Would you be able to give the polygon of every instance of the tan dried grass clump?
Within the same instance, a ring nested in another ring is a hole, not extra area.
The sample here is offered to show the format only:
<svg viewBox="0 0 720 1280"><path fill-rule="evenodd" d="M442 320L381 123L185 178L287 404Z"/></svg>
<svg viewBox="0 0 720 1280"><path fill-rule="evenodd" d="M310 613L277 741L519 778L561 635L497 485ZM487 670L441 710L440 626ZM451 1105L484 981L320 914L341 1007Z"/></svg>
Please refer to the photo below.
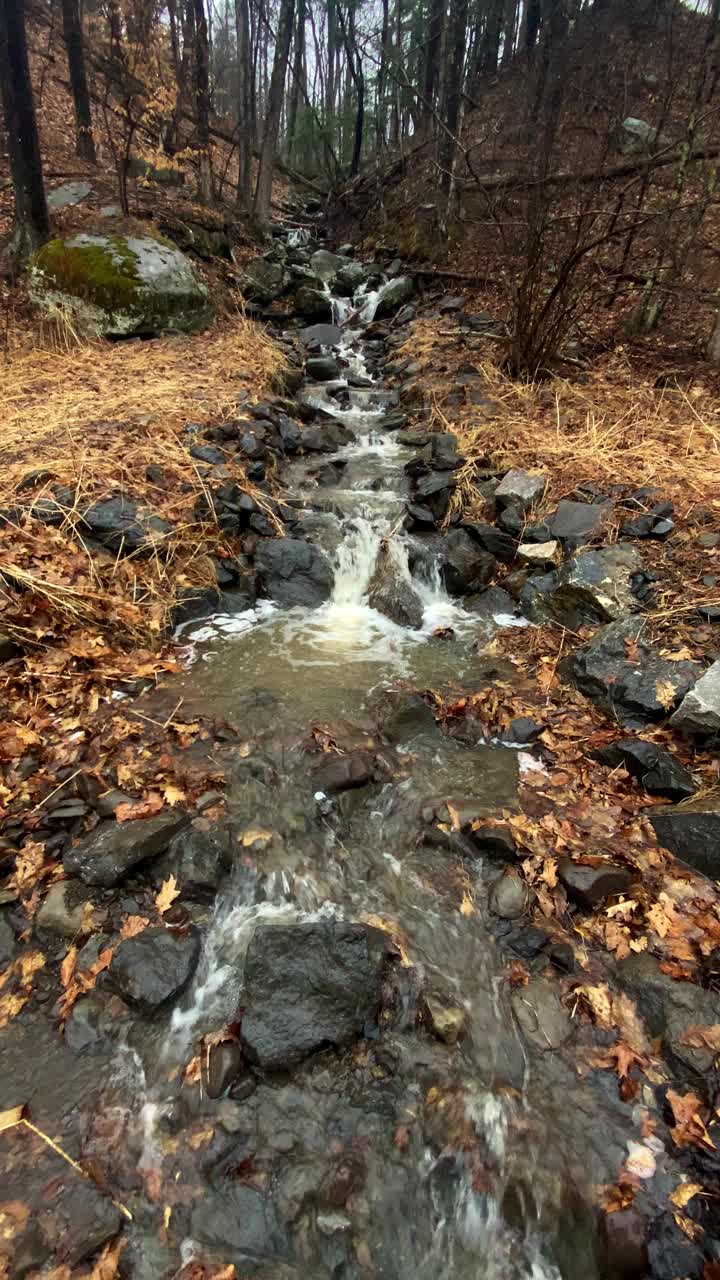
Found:
<svg viewBox="0 0 720 1280"><path fill-rule="evenodd" d="M9 354L0 363L0 396L4 408L0 422L0 507L28 509L60 483L74 491L74 508L60 530L23 518L0 531L0 572L22 595L0 590L0 604L11 617L36 599L67 627L83 620L148 641L160 634L178 587L208 583L214 579L209 552L223 552L223 536L215 524L199 524L194 507L205 486L182 429L188 421L205 425L238 415L240 402L257 400L269 392L284 366L284 355L260 327L240 317L206 334L127 343L85 342L59 348L57 342L39 346L15 338ZM83 541L81 516L91 502L121 492L172 524L172 533L159 539L151 555L90 554ZM242 468L230 457L227 462L233 479L265 501L246 480ZM48 473L34 488L18 493L18 484L30 471ZM163 467L162 481L153 483L146 475L151 462Z"/></svg>

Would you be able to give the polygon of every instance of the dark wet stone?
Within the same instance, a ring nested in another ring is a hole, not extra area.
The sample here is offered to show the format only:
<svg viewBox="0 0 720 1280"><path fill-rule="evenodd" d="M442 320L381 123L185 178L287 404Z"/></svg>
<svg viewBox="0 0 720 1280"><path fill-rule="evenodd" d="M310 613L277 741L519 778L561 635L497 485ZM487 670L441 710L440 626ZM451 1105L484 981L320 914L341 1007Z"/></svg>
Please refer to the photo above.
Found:
<svg viewBox="0 0 720 1280"><path fill-rule="evenodd" d="M512 1009L519 1026L528 1041L538 1050L547 1051L558 1049L572 1038L574 1030L572 1020L562 1004L557 987L552 981L542 978L535 978L525 986L514 989L511 994Z"/></svg>
<svg viewBox="0 0 720 1280"><path fill-rule="evenodd" d="M587 624L617 620L636 610L638 603L632 588L632 576L639 567L638 553L630 547L618 545L578 553L561 567L557 575L549 575L534 601L535 621L552 621L576 630Z"/></svg>
<svg viewBox="0 0 720 1280"><path fill-rule="evenodd" d="M389 618L398 625L418 630L422 625L423 617L423 607L412 585L402 567L394 558L389 544L383 540L379 549L375 569L368 588L368 602L370 606Z"/></svg>
<svg viewBox="0 0 720 1280"><path fill-rule="evenodd" d="M558 877L571 900L586 910L591 910L604 904L610 898L620 894L627 893L633 881L633 875L627 868L606 862L593 865L574 862L569 858L561 858L558 863Z"/></svg>
<svg viewBox="0 0 720 1280"><path fill-rule="evenodd" d="M109 972L111 984L127 1002L144 1012L151 1013L182 992L194 972L200 953L200 938L195 929L184 935L177 934L162 926L148 928L136 936L122 940L114 953Z"/></svg>
<svg viewBox="0 0 720 1280"><path fill-rule="evenodd" d="M535 742L542 733L545 727L543 724L526 717L519 717L512 720L505 735L506 740L520 745L526 745Z"/></svg>
<svg viewBox="0 0 720 1280"><path fill-rule="evenodd" d="M222 465L226 460L226 455L220 450L212 446L206 445L192 445L189 451L191 456L197 460L210 465Z"/></svg>
<svg viewBox="0 0 720 1280"><path fill-rule="evenodd" d="M498 523L508 536L510 536L517 543L524 534L525 526L525 517L522 509L518 506L511 504L502 509L498 517Z"/></svg>
<svg viewBox="0 0 720 1280"><path fill-rule="evenodd" d="M59 881L51 885L37 914L35 923L38 930L72 939L81 930L87 895L78 893L78 887L76 883L65 881Z"/></svg>
<svg viewBox="0 0 720 1280"><path fill-rule="evenodd" d="M171 611L170 622L173 628L188 622L206 618L216 613L229 614L242 612L253 607L255 600L255 585L252 577L249 573L241 582L236 580L232 589L223 590L213 587L196 587L184 588L179 591Z"/></svg>
<svg viewBox="0 0 720 1280"><path fill-rule="evenodd" d="M458 455L457 444L457 438L453 433L448 432L444 433L433 433L422 452L421 457L424 463L432 469L441 470L454 470L462 464L462 458Z"/></svg>
<svg viewBox="0 0 720 1280"><path fill-rule="evenodd" d="M308 377L321 382L337 379L340 374L340 368L336 359L328 354L324 356L312 356L307 359L305 368Z"/></svg>
<svg viewBox="0 0 720 1280"><path fill-rule="evenodd" d="M428 991L424 994L421 1005L423 1023L434 1037L448 1045L455 1045L463 1034L467 1021L467 1014L465 1008L446 993L435 991Z"/></svg>
<svg viewBox="0 0 720 1280"><path fill-rule="evenodd" d="M3 967L10 963L14 955L16 946L16 941L14 932L4 915L0 914L0 966Z"/></svg>
<svg viewBox="0 0 720 1280"><path fill-rule="evenodd" d="M441 551L443 580L450 595L462 595L468 592L476 592L489 582L496 568L496 561L490 553L481 548L468 532L462 529L453 529L444 537Z"/></svg>
<svg viewBox="0 0 720 1280"><path fill-rule="evenodd" d="M571 943L563 941L555 941L548 949L548 956L554 966L562 972L567 973L573 973L576 967L575 954Z"/></svg>
<svg viewBox="0 0 720 1280"><path fill-rule="evenodd" d="M472 841L479 853L490 858L508 862L513 862L517 860L518 854L517 847L510 827L501 825L495 826L489 825L470 830L469 834Z"/></svg>
<svg viewBox="0 0 720 1280"><path fill-rule="evenodd" d="M524 542L532 544L540 544L554 540L550 524L545 520L526 524L523 529L522 536Z"/></svg>
<svg viewBox="0 0 720 1280"><path fill-rule="evenodd" d="M142 510L135 502L125 496L114 496L93 504L82 512L82 520L94 539L113 552L128 553L149 552L154 547L162 544L167 534L172 531L172 526L167 522Z"/></svg>
<svg viewBox="0 0 720 1280"><path fill-rule="evenodd" d="M679 801L692 796L696 788L691 776L679 760L668 751L654 743L632 738L620 740L592 753L594 758L601 763L613 768L623 764L630 775L637 778L645 791Z"/></svg>
<svg viewBox="0 0 720 1280"><path fill-rule="evenodd" d="M644 1280L647 1274L648 1256L647 1245L648 1221L634 1205L615 1212L604 1214L601 1219L601 1234L603 1249L605 1274L612 1280Z"/></svg>
<svg viewBox="0 0 720 1280"><path fill-rule="evenodd" d="M516 601L503 588L492 586L480 592L465 596L463 602L463 607L465 611L479 617L491 620L501 617L511 618L517 615L518 609Z"/></svg>
<svg viewBox="0 0 720 1280"><path fill-rule="evenodd" d="M300 285L295 294L295 305L298 312L306 319L332 322L332 304L331 297L322 290L308 285Z"/></svg>
<svg viewBox="0 0 720 1280"><path fill-rule="evenodd" d="M393 710L382 722L382 731L385 738L392 743L404 743L412 740L419 735L438 732L437 724L431 708L421 695L413 693L406 693L398 700Z"/></svg>
<svg viewBox="0 0 720 1280"><path fill-rule="evenodd" d="M689 1239L676 1223L671 1212L664 1212L650 1224L647 1251L651 1280L691 1280L703 1275L705 1260L701 1247Z"/></svg>
<svg viewBox="0 0 720 1280"><path fill-rule="evenodd" d="M242 1052L239 1044L233 1041L223 1041L218 1044L214 1044L209 1048L207 1066L205 1077L205 1087L208 1097L212 1099L218 1099L222 1097L232 1084L240 1072L242 1061Z"/></svg>
<svg viewBox="0 0 720 1280"><path fill-rule="evenodd" d="M655 654L643 640L643 621L628 619L601 628L587 645L581 647L568 659L559 664L560 673L571 680L582 692L620 723L630 728L641 728L647 724L665 718L694 684L700 672L699 664L689 661L669 661Z"/></svg>
<svg viewBox="0 0 720 1280"><path fill-rule="evenodd" d="M545 491L547 480L544 476L530 473L521 469L515 469L506 473L496 491L496 500L501 507L513 506L525 513L541 499Z"/></svg>
<svg viewBox="0 0 720 1280"><path fill-rule="evenodd" d="M345 1044L367 1033L374 1023L380 1002L382 976L390 941L381 931L358 924L328 922L285 926L258 926L253 934L247 954L241 1002L245 1010L241 1029L242 1043L249 1058L268 1071L292 1066L320 1048Z"/></svg>
<svg viewBox="0 0 720 1280"><path fill-rule="evenodd" d="M123 1280L171 1280L177 1271L178 1261L177 1257L168 1243L163 1242L152 1228L144 1230L139 1226L134 1226L124 1232L128 1242L122 1252L119 1273Z"/></svg>
<svg viewBox="0 0 720 1280"><path fill-rule="evenodd" d="M681 806L654 809L648 815L660 844L693 869L713 879L720 878L720 790L716 789L696 799L684 802Z"/></svg>
<svg viewBox="0 0 720 1280"><path fill-rule="evenodd" d="M105 999L99 992L93 992L77 1001L65 1026L64 1035L65 1043L75 1054L82 1055L103 1052L106 1047L106 1034L104 1024ZM84 967L79 965L79 969Z"/></svg>
<svg viewBox="0 0 720 1280"><path fill-rule="evenodd" d="M502 944L523 959L531 960L536 957L545 949L549 937L546 931L533 925L513 929L502 937Z"/></svg>
<svg viewBox="0 0 720 1280"><path fill-rule="evenodd" d="M206 902L212 900L220 886L225 875L232 865L232 848L230 833L208 825L207 820L200 820L187 827L172 839L167 852L154 863L152 868L154 883L159 884L171 875L175 876L182 901Z"/></svg>
<svg viewBox="0 0 720 1280"><path fill-rule="evenodd" d="M266 596L287 607L297 606L316 607L330 598L334 579L332 568L326 556L316 547L309 543L288 537L273 539L263 543L258 550L255 563L261 585Z"/></svg>
<svg viewBox="0 0 720 1280"><path fill-rule="evenodd" d="M471 537L485 550L491 554L498 560L507 564L512 563L515 558L517 550L517 542L512 536L495 526L476 521L463 521L460 527L468 532Z"/></svg>
<svg viewBox="0 0 720 1280"><path fill-rule="evenodd" d="M91 1257L120 1232L125 1219L109 1198L101 1194L89 1180L72 1176L56 1197L50 1195L43 1205L44 1213L56 1215L56 1224L64 1220L66 1225L58 1242L56 1255L58 1262L75 1267Z"/></svg>
<svg viewBox="0 0 720 1280"><path fill-rule="evenodd" d="M612 511L612 503L589 504L567 500L562 500L548 522L551 536L560 540L566 550L574 551L600 534Z"/></svg>
<svg viewBox="0 0 720 1280"><path fill-rule="evenodd" d="M339 346L343 339L343 331L338 325L320 323L301 329L299 336L302 342L309 346L315 344L322 346L335 347Z"/></svg>
<svg viewBox="0 0 720 1280"><path fill-rule="evenodd" d="M677 981L662 972L656 959L646 952L629 956L616 964L616 980L636 1003L650 1036L661 1038L663 1052L674 1072L690 1080L711 1070L716 1055L713 1050L702 1045L685 1044L684 1040L690 1028L715 1026L720 1020L720 997L717 992L708 991L691 982Z"/></svg>
<svg viewBox="0 0 720 1280"><path fill-rule="evenodd" d="M143 820L133 820L122 824L112 821L102 823L91 833L64 854L63 863L66 873L79 877L85 884L108 888L117 885L139 864L164 852L171 841L189 822L189 815L175 810L168 810Z"/></svg>
<svg viewBox="0 0 720 1280"><path fill-rule="evenodd" d="M116 789L111 789L99 795L96 805L96 809L99 817L108 819L114 817L115 811L119 804L126 803L132 803L132 797L126 793Z"/></svg>
<svg viewBox="0 0 720 1280"><path fill-rule="evenodd" d="M206 1250L210 1250L223 1263L232 1262L244 1274L252 1274L273 1262L287 1257L289 1253L289 1241L272 1201L254 1188L235 1183L220 1190L206 1193L196 1201L191 1218L190 1236Z"/></svg>
<svg viewBox="0 0 720 1280"><path fill-rule="evenodd" d="M341 756L337 755L324 760L312 775L313 789L329 793L338 792L366 785L371 780L373 772L372 757L365 753L357 752L350 755Z"/></svg>
<svg viewBox="0 0 720 1280"><path fill-rule="evenodd" d="M720 660L716 660L708 669L686 695L682 703L671 719L672 725L686 734L700 736L720 733Z"/></svg>
<svg viewBox="0 0 720 1280"><path fill-rule="evenodd" d="M503 873L493 884L490 891L489 900L490 911L501 919L510 920L518 919L527 911L530 899L529 889L523 877L514 868L508 867Z"/></svg>
<svg viewBox="0 0 720 1280"><path fill-rule="evenodd" d="M620 528L620 536L640 539L651 538L661 539L666 537L674 530L674 524L672 520L665 518L659 518L651 513L638 516L624 522Z"/></svg>

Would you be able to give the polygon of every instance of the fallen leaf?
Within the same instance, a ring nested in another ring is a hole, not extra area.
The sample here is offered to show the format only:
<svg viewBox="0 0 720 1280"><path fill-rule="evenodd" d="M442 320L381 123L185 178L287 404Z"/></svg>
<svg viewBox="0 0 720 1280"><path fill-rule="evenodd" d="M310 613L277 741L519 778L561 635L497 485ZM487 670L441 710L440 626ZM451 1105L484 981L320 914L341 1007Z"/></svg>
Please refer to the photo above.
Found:
<svg viewBox="0 0 720 1280"><path fill-rule="evenodd" d="M648 1147L641 1143L631 1140L628 1144L628 1156L625 1162L625 1167L629 1173L644 1180L649 1180L654 1176L657 1166L655 1155Z"/></svg>
<svg viewBox="0 0 720 1280"><path fill-rule="evenodd" d="M69 948L64 958L60 970L60 979L64 988L67 988L73 976L75 970L78 953L78 947L74 945Z"/></svg>
<svg viewBox="0 0 720 1280"><path fill-rule="evenodd" d="M701 1115L702 1105L700 1098L693 1092L683 1095L678 1094L675 1090L668 1088L666 1096L672 1110L675 1123L674 1127L670 1130L673 1140L677 1146L693 1143L697 1145L706 1145L713 1149L714 1145L708 1135Z"/></svg>
<svg viewBox="0 0 720 1280"><path fill-rule="evenodd" d="M167 784L163 791L163 796L165 803L172 807L186 800L186 793L179 788L171 784Z"/></svg>
<svg viewBox="0 0 720 1280"><path fill-rule="evenodd" d="M157 792L150 792L146 799L132 803L128 802L119 804L115 810L116 820L121 823L133 820L139 820L153 816L162 810L164 806L162 796Z"/></svg>
<svg viewBox="0 0 720 1280"><path fill-rule="evenodd" d="M244 847L248 847L259 841L264 841L272 839L273 832L261 829L250 828L243 833L242 838L242 843Z"/></svg>
<svg viewBox="0 0 720 1280"><path fill-rule="evenodd" d="M672 709L677 699L677 692L675 687L670 680L657 680L655 690L656 697L661 706L668 710Z"/></svg>
<svg viewBox="0 0 720 1280"><path fill-rule="evenodd" d="M7 1110L0 1112L0 1131L16 1126L22 1120L24 1111L24 1104Z"/></svg>
<svg viewBox="0 0 720 1280"><path fill-rule="evenodd" d="M700 1048L706 1048L720 1054L720 1024L714 1024L709 1026L691 1026L680 1037L682 1043L691 1047Z"/></svg>
<svg viewBox="0 0 720 1280"><path fill-rule="evenodd" d="M467 917L473 915L475 910L473 901L469 894L465 891L460 906L460 913Z"/></svg>
<svg viewBox="0 0 720 1280"><path fill-rule="evenodd" d="M118 1273L119 1258L127 1242L123 1237L119 1236L116 1240L107 1243L89 1275L88 1280L114 1280Z"/></svg>
<svg viewBox="0 0 720 1280"><path fill-rule="evenodd" d="M149 926L150 922L149 918L138 915L126 916L123 922L120 931L120 937L124 939L131 938L136 936Z"/></svg>
<svg viewBox="0 0 720 1280"><path fill-rule="evenodd" d="M690 1182L681 1182L670 1196L670 1200L677 1208L683 1208L699 1193L703 1191L702 1185Z"/></svg>
<svg viewBox="0 0 720 1280"><path fill-rule="evenodd" d="M175 900L179 897L180 891L177 887L176 876L170 875L162 884L160 889L156 896L155 900L156 908L161 915L166 913L170 908Z"/></svg>

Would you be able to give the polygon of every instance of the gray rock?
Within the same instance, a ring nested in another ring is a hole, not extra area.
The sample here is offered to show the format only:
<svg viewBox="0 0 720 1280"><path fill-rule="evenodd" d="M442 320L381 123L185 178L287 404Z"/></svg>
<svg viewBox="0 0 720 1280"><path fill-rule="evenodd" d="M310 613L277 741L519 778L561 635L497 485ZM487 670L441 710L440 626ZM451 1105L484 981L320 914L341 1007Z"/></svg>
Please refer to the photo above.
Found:
<svg viewBox="0 0 720 1280"><path fill-rule="evenodd" d="M415 281L409 276L399 276L385 283L380 290L375 313L376 318L388 315L405 303L413 296L415 289Z"/></svg>
<svg viewBox="0 0 720 1280"><path fill-rule="evenodd" d="M323 382L336 379L340 376L340 368L335 358L329 355L319 356L309 357L306 363L306 370L307 376L317 381Z"/></svg>
<svg viewBox="0 0 720 1280"><path fill-rule="evenodd" d="M313 774L313 790L331 794L366 785L372 778L373 759L369 753L359 751L346 755L335 755L323 760Z"/></svg>
<svg viewBox="0 0 720 1280"><path fill-rule="evenodd" d="M347 262L337 270L334 279L334 288L336 292L346 296L352 296L358 287L363 284L367 277L367 270L362 264L355 262Z"/></svg>
<svg viewBox="0 0 720 1280"><path fill-rule="evenodd" d="M642 119L627 116L617 128L614 135L613 142L617 151L624 155L633 155L653 152L661 143L665 143L666 139L659 137L657 129Z"/></svg>
<svg viewBox="0 0 720 1280"><path fill-rule="evenodd" d="M297 289L295 296L295 305L297 310L304 318L311 319L332 321L333 313L330 295L312 286L302 285Z"/></svg>
<svg viewBox="0 0 720 1280"><path fill-rule="evenodd" d="M496 491L495 496L499 506L516 506L526 513L543 498L547 482L545 475L533 474L521 469L514 469L506 473Z"/></svg>
<svg viewBox="0 0 720 1280"><path fill-rule="evenodd" d="M533 542L521 543L517 549L517 558L519 562L530 570L544 573L552 570L557 563L559 552L559 543L555 540L537 543Z"/></svg>
<svg viewBox="0 0 720 1280"><path fill-rule="evenodd" d="M29 263L29 287L32 301L54 314L59 308L69 313L76 328L85 334L104 337L151 336L168 331L193 332L207 328L212 322L214 314L207 289L196 274L189 260L177 248L149 236L140 237L81 233L66 240L53 239L36 251Z"/></svg>
<svg viewBox="0 0 720 1280"><path fill-rule="evenodd" d="M128 1003L146 1013L151 1013L181 993L194 973L200 953L200 936L194 929L183 936L161 926L150 927L133 937L122 940L115 950L109 970L109 981Z"/></svg>
<svg viewBox="0 0 720 1280"><path fill-rule="evenodd" d="M588 645L582 646L568 659L560 663L559 671L620 724L637 729L668 716L696 681L700 670L698 664L691 661L669 661L655 655L643 639L643 621L627 619L600 628Z"/></svg>
<svg viewBox="0 0 720 1280"><path fill-rule="evenodd" d="M650 812L649 817L660 844L689 866L712 879L720 879L720 790L716 788L701 796L684 802L678 806L654 809Z"/></svg>
<svg viewBox="0 0 720 1280"><path fill-rule="evenodd" d="M538 1050L551 1051L559 1048L570 1040L574 1031L572 1020L562 1004L556 986L547 979L535 978L525 986L514 989L511 994L512 1009L518 1024L526 1039Z"/></svg>
<svg viewBox="0 0 720 1280"><path fill-rule="evenodd" d="M69 875L76 876L87 885L109 888L119 884L137 865L166 851L172 838L188 824L188 814L169 809L146 819L129 821L121 824L114 821L102 823L92 832L64 854L63 865Z"/></svg>
<svg viewBox="0 0 720 1280"><path fill-rule="evenodd" d="M343 269L347 269L349 265L346 258L323 249L314 252L310 259L310 267L317 277L332 287L338 272Z"/></svg>
<svg viewBox="0 0 720 1280"><path fill-rule="evenodd" d="M707 1047L683 1043L690 1028L715 1026L720 1020L720 996L689 982L677 981L662 972L655 958L646 952L629 956L616 964L616 978L621 987L635 1002L651 1037L661 1037L664 1052L675 1070L686 1076L706 1073L712 1066L715 1054Z"/></svg>
<svg viewBox="0 0 720 1280"><path fill-rule="evenodd" d="M570 898L585 910L592 910L603 905L612 897L628 892L633 882L633 875L627 868L610 863L598 861L595 865L587 863L578 863L566 857L558 861L558 877Z"/></svg>
<svg viewBox="0 0 720 1280"><path fill-rule="evenodd" d="M529 889L522 875L513 868L508 867L498 879L494 882L490 891L489 900L490 910L498 917L505 920L512 920L520 918L527 911L530 899Z"/></svg>
<svg viewBox="0 0 720 1280"><path fill-rule="evenodd" d="M272 1202L252 1187L236 1182L218 1191L203 1194L196 1202L191 1215L190 1235L197 1242L216 1256L218 1261L227 1264L229 1260L245 1275L251 1275L288 1256L290 1248L288 1238Z"/></svg>
<svg viewBox="0 0 720 1280"><path fill-rule="evenodd" d="M287 538L276 538L262 543L256 555L255 565L264 594L278 603L287 607L300 606L315 607L327 600L331 594L334 580L333 570L326 556L314 545L297 539Z"/></svg>
<svg viewBox="0 0 720 1280"><path fill-rule="evenodd" d="M685 733L692 735L714 734L720 731L720 660L716 660L686 695L680 706L671 719L671 724Z"/></svg>
<svg viewBox="0 0 720 1280"><path fill-rule="evenodd" d="M452 529L443 539L441 552L442 574L446 588L451 595L462 595L468 592L476 592L486 586L492 577L497 566L494 557L477 543L465 529Z"/></svg>
<svg viewBox="0 0 720 1280"><path fill-rule="evenodd" d="M301 330L299 336L302 342L307 346L319 345L334 348L341 344L343 337L343 331L338 325L327 323L322 323L309 326Z"/></svg>
<svg viewBox="0 0 720 1280"><path fill-rule="evenodd" d="M331 922L280 926L257 926L248 948L241 1001L245 1009L241 1029L243 1047L250 1059L267 1071L290 1067L322 1047L343 1045L362 1036L374 1022L380 1005L382 977L389 948L389 938L381 931L364 925Z"/></svg>
<svg viewBox="0 0 720 1280"><path fill-rule="evenodd" d="M422 626L423 616L423 607L407 576L403 566L395 560L389 543L383 542L379 549L375 569L368 588L368 602L372 608L383 614L399 625L417 630Z"/></svg>
<svg viewBox="0 0 720 1280"><path fill-rule="evenodd" d="M232 853L229 833L210 826L206 820L198 820L173 837L167 852L153 863L153 879L157 885L171 876L175 876L182 901L206 902L213 899L219 888L225 875L232 865Z"/></svg>
<svg viewBox="0 0 720 1280"><path fill-rule="evenodd" d="M287 277L283 264L270 261L263 257L258 257L247 263L243 271L242 284L243 293L249 300L263 304L269 304L281 295L286 285Z"/></svg>
<svg viewBox="0 0 720 1280"><path fill-rule="evenodd" d="M94 539L113 552L150 554L157 546L162 546L172 529L170 524L140 507L131 499L122 495L116 495L93 504L82 513L82 521Z"/></svg>
<svg viewBox="0 0 720 1280"><path fill-rule="evenodd" d="M83 181L75 181L66 183L48 193L47 198L48 209L53 212L77 205L87 198L92 192L92 187L90 183Z"/></svg>
<svg viewBox="0 0 720 1280"><path fill-rule="evenodd" d="M242 1063L242 1052L238 1042L226 1040L216 1044L211 1045L208 1055L207 1068L205 1074L205 1087L208 1097L212 1099L218 1099L222 1097L239 1074Z"/></svg>
<svg viewBox="0 0 720 1280"><path fill-rule="evenodd" d="M101 217L106 218L117 218L122 216L122 210L120 205L116 204L107 204L102 206L99 211Z"/></svg>
<svg viewBox="0 0 720 1280"><path fill-rule="evenodd" d="M638 601L632 590L632 577L639 569L642 563L638 554L633 548L618 545L578 553L563 565L554 581L548 583L535 602L536 621L551 620L575 630L589 623L615 621L639 609Z"/></svg>
<svg viewBox="0 0 720 1280"><path fill-rule="evenodd" d="M16 944L15 934L4 915L0 914L0 968L9 964L15 954Z"/></svg>
<svg viewBox="0 0 720 1280"><path fill-rule="evenodd" d="M434 735L439 731L432 709L422 696L416 693L403 691L396 698L394 708L382 723L382 731L385 738L392 743L407 743L417 737L429 734Z"/></svg>
<svg viewBox="0 0 720 1280"><path fill-rule="evenodd" d="M592 753L594 759L613 768L623 764L630 775L638 779L642 787L650 794L662 795L676 801L686 799L693 795L696 789L692 777L676 756L654 743L635 738L628 738L619 740Z"/></svg>
<svg viewBox="0 0 720 1280"><path fill-rule="evenodd" d="M85 905L85 899L77 895L77 885L64 881L58 881L51 886L36 916L36 927L40 930L70 938L74 937L79 931L82 924Z"/></svg>
<svg viewBox="0 0 720 1280"><path fill-rule="evenodd" d="M472 521L463 521L461 525L480 546L504 563L509 564L514 561L517 551L517 541L507 533L493 525Z"/></svg>
<svg viewBox="0 0 720 1280"><path fill-rule="evenodd" d="M608 521L613 509L613 504L609 502L592 504L565 500L561 500L555 513L550 517L548 524L553 537L561 541L566 551L574 551L600 534Z"/></svg>

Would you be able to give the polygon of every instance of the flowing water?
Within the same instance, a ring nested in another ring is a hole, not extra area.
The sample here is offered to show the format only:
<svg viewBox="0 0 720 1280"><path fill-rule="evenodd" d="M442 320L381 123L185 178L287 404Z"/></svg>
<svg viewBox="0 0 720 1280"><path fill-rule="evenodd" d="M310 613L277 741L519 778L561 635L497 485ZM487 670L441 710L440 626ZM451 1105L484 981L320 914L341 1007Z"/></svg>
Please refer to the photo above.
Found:
<svg viewBox="0 0 720 1280"><path fill-rule="evenodd" d="M206 918L202 957L192 985L162 1027L131 1032L119 1062L116 1089L133 1095L127 1142L143 1175L163 1167L165 1175L218 1190L218 1171L184 1142L182 1174L177 1139L178 1077L202 1036L218 1032L236 1017L245 950L258 923L381 919L404 941L408 1011L414 983L437 985L466 1011L468 1033L453 1051L416 1033L411 1012L368 1050L371 1061L335 1074L323 1056L290 1078L261 1083L246 1102L201 1103L215 1124L218 1104L240 1150L235 1163L244 1168L239 1130L277 1188L332 1151L362 1153L364 1187L333 1222L298 1217L292 1256L267 1275L499 1280L594 1280L596 1268L590 1201L592 1184L613 1180L633 1123L631 1109L611 1095L599 1099L564 1056L529 1052L511 1018L503 966L485 904L492 867L465 866L449 851L423 842L423 812L452 798L470 799L479 815L517 806L518 775L538 763L506 744L453 740L422 718L396 734L396 776L334 798L313 787L307 743L314 725L329 725L340 742L360 746L375 732L378 709L396 688L477 687L488 679L487 627L449 598L433 565L413 555L412 541L401 529L408 451L377 427L389 401L365 348L364 332L379 298L362 288L353 300L334 299L336 319L344 328L339 355L359 389L340 382L305 388L312 400L350 429L354 440L335 455L344 465L339 486L318 488L311 476L317 461L295 461L282 477L293 495L316 505L312 536L334 556L333 598L317 609L282 610L267 602L240 616L216 616L183 630L191 665L166 693L189 720L195 712L225 718L247 737L247 748L233 756L226 801L233 829L266 832L259 853L252 844ZM382 539L387 539L396 574L411 579L424 607L422 629L407 631L368 606L368 587ZM186 1259L203 1254L189 1227L182 1249Z"/></svg>

